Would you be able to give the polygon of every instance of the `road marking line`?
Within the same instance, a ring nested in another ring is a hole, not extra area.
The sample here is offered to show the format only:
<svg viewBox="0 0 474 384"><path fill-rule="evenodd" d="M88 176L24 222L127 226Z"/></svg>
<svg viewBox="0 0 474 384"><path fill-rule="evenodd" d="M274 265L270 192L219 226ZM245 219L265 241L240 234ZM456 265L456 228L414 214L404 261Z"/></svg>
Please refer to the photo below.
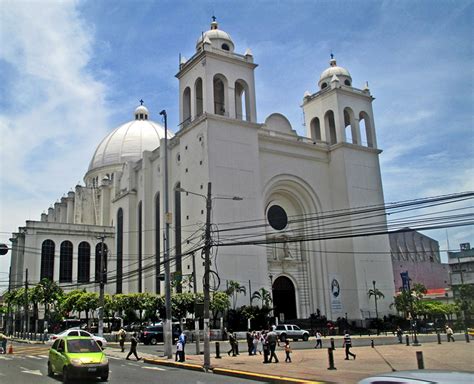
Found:
<svg viewBox="0 0 474 384"><path fill-rule="evenodd" d="M122 358L113 356L106 356L110 359L117 360L122 360Z"/></svg>
<svg viewBox="0 0 474 384"><path fill-rule="evenodd" d="M38 360L41 360L41 358L33 355L27 355L26 357Z"/></svg>
<svg viewBox="0 0 474 384"><path fill-rule="evenodd" d="M156 367L150 367L144 366L141 368L145 369L154 370L162 371L166 371L167 370L162 368Z"/></svg>

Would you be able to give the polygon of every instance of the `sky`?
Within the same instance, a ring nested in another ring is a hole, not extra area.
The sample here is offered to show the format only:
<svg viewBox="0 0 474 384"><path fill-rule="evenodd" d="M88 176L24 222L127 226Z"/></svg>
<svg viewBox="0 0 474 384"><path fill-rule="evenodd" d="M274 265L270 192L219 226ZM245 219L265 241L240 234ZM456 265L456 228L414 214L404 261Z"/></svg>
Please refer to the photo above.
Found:
<svg viewBox="0 0 474 384"><path fill-rule="evenodd" d="M362 88L367 80L375 100L373 104L378 147L384 152L380 155L385 201L390 202L474 190L474 123L473 119L474 23L474 1L416 1L410 0L388 1L277 1L187 1L112 0L92 1L48 1L0 0L0 243L8 244L12 233L29 220L40 220L40 215L82 180L96 147L105 135L121 124L132 119L134 109L143 98L153 120L159 121L158 110L167 109L169 128L175 132L178 125L178 81L176 77L180 54L188 58L194 54L196 41L203 31L208 30L212 15L216 16L220 27L231 35L239 54L251 48L256 64L257 121L262 122L274 111L286 115L299 135L305 135L301 105L305 91L316 92L320 73L327 68L330 54L334 53L337 63L350 71L354 87ZM441 250L456 249L460 243L469 242L474 246L474 228L472 226L424 232L439 241ZM0 290L4 283L9 264L9 255L0 257Z"/></svg>

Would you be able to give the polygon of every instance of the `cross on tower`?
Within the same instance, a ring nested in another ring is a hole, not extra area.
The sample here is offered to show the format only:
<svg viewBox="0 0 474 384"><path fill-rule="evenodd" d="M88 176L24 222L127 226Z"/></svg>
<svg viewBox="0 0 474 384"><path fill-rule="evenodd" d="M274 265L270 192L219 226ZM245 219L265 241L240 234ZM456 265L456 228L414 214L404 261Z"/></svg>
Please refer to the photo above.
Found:
<svg viewBox="0 0 474 384"><path fill-rule="evenodd" d="M214 23L216 21L216 17L214 15L211 17L213 21Z"/></svg>
<svg viewBox="0 0 474 384"><path fill-rule="evenodd" d="M334 56L332 52L330 55L331 59L334 59Z"/></svg>
<svg viewBox="0 0 474 384"><path fill-rule="evenodd" d="M140 101L139 101L142 106L144 102L141 98Z"/></svg>

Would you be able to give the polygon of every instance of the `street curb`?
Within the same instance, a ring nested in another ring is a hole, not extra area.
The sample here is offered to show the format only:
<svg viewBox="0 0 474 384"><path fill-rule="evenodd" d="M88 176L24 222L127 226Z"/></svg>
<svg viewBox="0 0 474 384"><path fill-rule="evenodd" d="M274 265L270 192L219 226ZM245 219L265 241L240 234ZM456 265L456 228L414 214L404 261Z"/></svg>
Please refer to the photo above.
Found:
<svg viewBox="0 0 474 384"><path fill-rule="evenodd" d="M298 383L305 384L322 384L327 382L318 381L314 381L302 379L291 378L287 377L270 375L253 373L251 372L227 369L223 368L214 368L212 373L228 376L237 377L265 382L267 383L282 384L294 384Z"/></svg>
<svg viewBox="0 0 474 384"><path fill-rule="evenodd" d="M145 364L146 363L150 364L167 366L172 367L181 368L191 370L204 372L204 370L202 366L201 365L193 364L178 362L163 360L154 359L148 358L144 358L143 360Z"/></svg>
<svg viewBox="0 0 474 384"><path fill-rule="evenodd" d="M315 381L278 376L262 374L244 371L221 368L212 368L212 373L219 375L229 376L255 380L268 383L281 384L295 384L299 383L304 384L322 384L328 382ZM203 372L205 372L204 368L200 365L194 364L176 362L156 359L144 358L144 363L185 369Z"/></svg>

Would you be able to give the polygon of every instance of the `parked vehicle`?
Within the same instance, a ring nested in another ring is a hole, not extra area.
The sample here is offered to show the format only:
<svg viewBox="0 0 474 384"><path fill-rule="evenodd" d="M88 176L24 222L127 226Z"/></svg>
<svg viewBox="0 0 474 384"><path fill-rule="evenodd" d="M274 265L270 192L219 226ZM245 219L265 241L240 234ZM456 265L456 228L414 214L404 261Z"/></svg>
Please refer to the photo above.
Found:
<svg viewBox="0 0 474 384"><path fill-rule="evenodd" d="M307 341L309 338L309 332L300 328L296 325L285 324L281 324L275 327L275 332L283 343L287 339L292 339L296 341L300 339Z"/></svg>
<svg viewBox="0 0 474 384"><path fill-rule="evenodd" d="M49 356L47 366L48 372L48 376L52 377L56 373L61 374L65 384L74 378L94 378L99 377L103 381L107 381L109 376L109 362L102 349L95 340L89 337L73 336L64 336L55 340L49 352Z"/></svg>
<svg viewBox="0 0 474 384"><path fill-rule="evenodd" d="M46 344L52 345L55 341L56 339L68 336L77 336L88 337L94 339L101 348L105 348L107 346L107 342L105 338L98 336L95 335L88 332L87 331L76 328L72 328L64 331L60 333L51 335L47 341L46 340Z"/></svg>
<svg viewBox="0 0 474 384"><path fill-rule="evenodd" d="M381 374L369 377L359 381L359 384L378 384L383 383L390 384L388 383L399 384L447 384L471 384L474 380L474 374L467 372L444 371L440 370L416 370L412 371L400 371Z"/></svg>
<svg viewBox="0 0 474 384"><path fill-rule="evenodd" d="M152 325L154 326L149 326L144 329L140 336L140 341L146 345L150 344L155 345L159 342L164 342L163 333L163 325ZM172 329L173 341L179 338L181 332L179 325L173 325Z"/></svg>

